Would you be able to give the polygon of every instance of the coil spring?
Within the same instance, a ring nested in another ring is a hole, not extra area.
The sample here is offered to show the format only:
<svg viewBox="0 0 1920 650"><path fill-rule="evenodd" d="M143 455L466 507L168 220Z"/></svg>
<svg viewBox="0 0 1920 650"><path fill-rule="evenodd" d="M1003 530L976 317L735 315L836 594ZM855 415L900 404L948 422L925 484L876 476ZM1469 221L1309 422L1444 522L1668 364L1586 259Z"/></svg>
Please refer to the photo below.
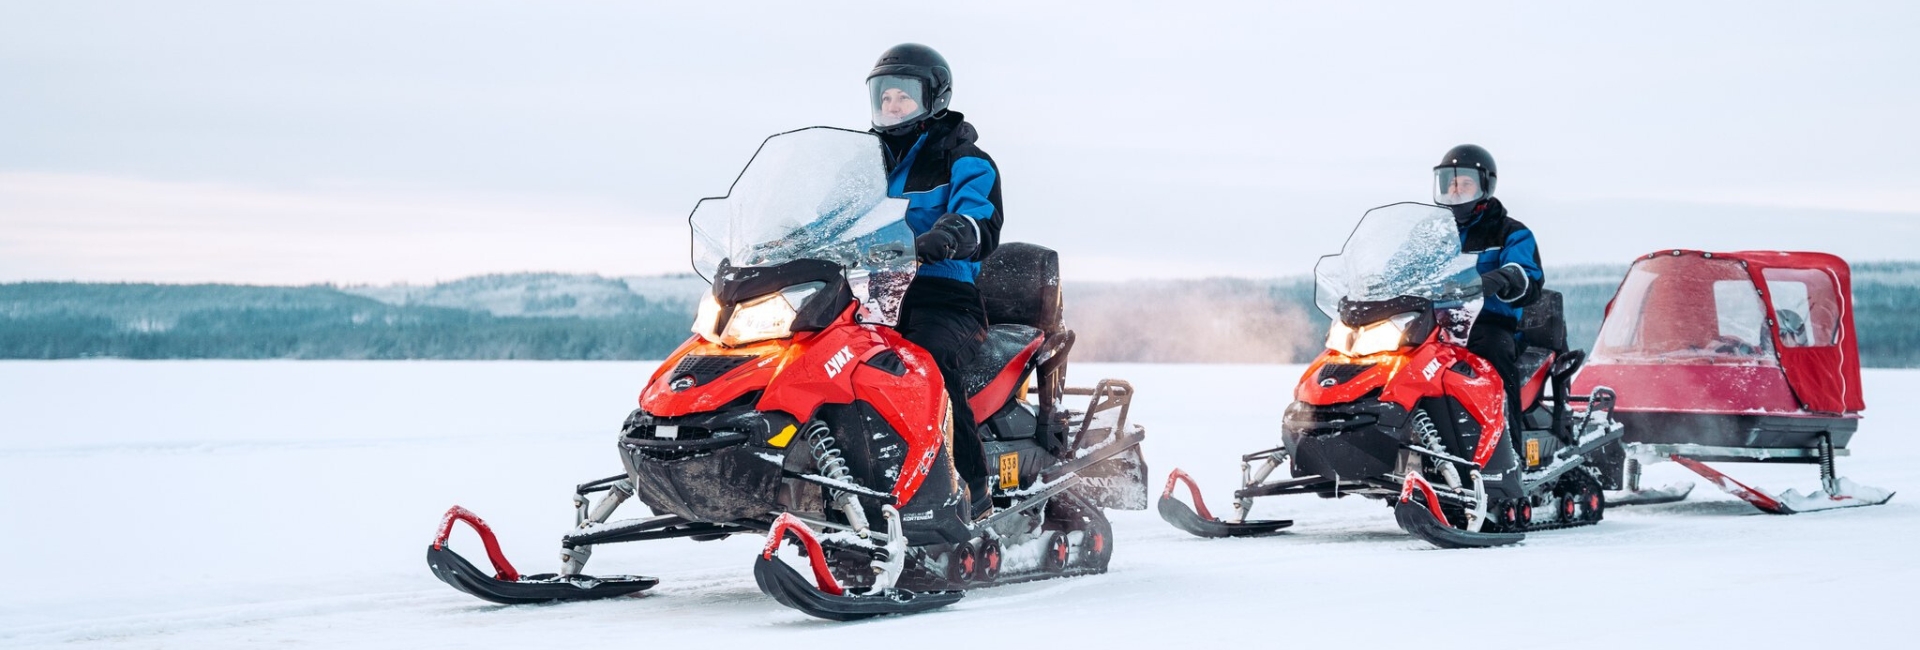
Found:
<svg viewBox="0 0 1920 650"><path fill-rule="evenodd" d="M1413 418L1412 426L1419 437L1423 445L1430 450L1445 453L1447 449L1439 437L1436 426L1424 411L1419 411L1420 417ZM1439 460L1436 464L1444 482L1451 487L1458 488L1462 486L1462 481L1458 469L1453 463Z"/></svg>
<svg viewBox="0 0 1920 650"><path fill-rule="evenodd" d="M810 455L815 460L816 466L822 475L832 480L853 483L852 473L829 428L823 423L817 421L810 424L805 433Z"/></svg>

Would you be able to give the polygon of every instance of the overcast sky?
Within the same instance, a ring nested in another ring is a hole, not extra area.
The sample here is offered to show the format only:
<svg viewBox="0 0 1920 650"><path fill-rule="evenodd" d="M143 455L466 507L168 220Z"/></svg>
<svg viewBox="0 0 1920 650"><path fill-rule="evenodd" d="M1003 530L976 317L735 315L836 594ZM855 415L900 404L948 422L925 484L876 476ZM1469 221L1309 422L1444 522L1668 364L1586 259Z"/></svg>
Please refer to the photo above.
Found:
<svg viewBox="0 0 1920 650"><path fill-rule="evenodd" d="M687 270L685 216L698 198L722 193L766 134L814 124L865 126L864 76L879 52L898 41L924 42L942 51L956 70L955 107L976 124L1003 174L1007 238L1059 248L1074 279L1306 274L1370 205L1430 198L1431 167L1452 144L1484 144L1501 163L1500 197L1539 234L1548 263L1622 262L1655 248L1800 248L1832 251L1854 259L1920 259L1920 4L1895 2L1315 3L855 3L369 2L0 2L0 279L266 283L435 281L488 272L548 270L625 275Z"/></svg>

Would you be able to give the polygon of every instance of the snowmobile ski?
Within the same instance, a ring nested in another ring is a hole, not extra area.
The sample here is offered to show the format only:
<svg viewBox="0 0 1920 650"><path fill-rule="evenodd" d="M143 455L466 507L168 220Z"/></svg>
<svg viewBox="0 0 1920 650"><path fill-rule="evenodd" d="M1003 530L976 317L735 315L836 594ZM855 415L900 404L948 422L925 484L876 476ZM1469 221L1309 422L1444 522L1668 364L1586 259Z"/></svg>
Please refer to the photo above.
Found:
<svg viewBox="0 0 1920 650"><path fill-rule="evenodd" d="M1218 519L1211 514L1204 502L1199 489L1191 477L1182 470L1176 469L1170 475L1159 501L1158 510L1162 519L1179 529L1202 538L1249 537L1275 534L1294 523L1290 520L1262 520L1231 522ZM1195 506L1191 508L1173 496L1175 488L1181 481L1187 484Z"/></svg>
<svg viewBox="0 0 1920 650"><path fill-rule="evenodd" d="M1409 478L1404 487L1399 502L1394 509L1396 521L1403 530L1438 547L1447 549L1478 548L1512 545L1524 540L1526 534L1517 532L1486 532L1465 530L1449 525L1433 488L1417 475ZM1424 493L1424 500L1416 503L1413 493L1417 490Z"/></svg>
<svg viewBox="0 0 1920 650"><path fill-rule="evenodd" d="M488 601L503 604L526 604L558 601L589 600L629 595L651 588L659 582L656 578L637 576L601 576L545 574L521 575L505 558L490 527L482 520L466 509L454 506L445 516L433 544L428 547L427 560L436 577L461 591ZM446 543L455 521L467 523L480 535L495 571L490 575L479 569L452 550Z"/></svg>
<svg viewBox="0 0 1920 650"><path fill-rule="evenodd" d="M755 559L754 576L761 591L782 604L812 616L835 621L849 621L887 615L918 613L952 604L966 595L963 591L916 592L888 587L876 589L877 593L849 594L836 580L827 564L825 551L806 525L790 514L782 514L775 522L762 553ZM790 566L775 557L780 545L789 538L801 544L814 574L814 582L810 583Z"/></svg>
<svg viewBox="0 0 1920 650"><path fill-rule="evenodd" d="M1526 536L1522 533L1504 533L1472 532L1452 527L1440 521L1428 508L1409 502L1403 502L1395 506L1395 517L1398 524L1403 530L1435 546L1448 549L1481 548L1511 545L1522 541Z"/></svg>
<svg viewBox="0 0 1920 650"><path fill-rule="evenodd" d="M1827 490L1803 495L1792 489L1778 497L1746 485L1696 460L1674 454L1670 459L1709 480L1724 491L1743 500L1766 513L1780 515L1789 515L1820 510L1879 505L1890 500L1895 493L1866 486L1857 485L1845 479L1835 479Z"/></svg>

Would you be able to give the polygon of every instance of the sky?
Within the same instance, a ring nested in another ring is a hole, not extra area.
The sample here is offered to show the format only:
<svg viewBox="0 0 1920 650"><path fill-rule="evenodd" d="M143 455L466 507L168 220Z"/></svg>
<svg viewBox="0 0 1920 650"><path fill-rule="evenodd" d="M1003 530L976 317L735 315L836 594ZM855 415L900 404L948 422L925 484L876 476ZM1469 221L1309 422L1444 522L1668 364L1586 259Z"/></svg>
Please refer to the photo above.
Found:
<svg viewBox="0 0 1920 650"><path fill-rule="evenodd" d="M881 50L908 40L937 47L955 68L954 109L967 115L1002 172L1006 241L1033 241L1062 251L1064 274L1077 280L1299 275L1336 248L1368 206L1431 198L1431 167L1451 145L1477 142L1500 161L1499 197L1537 233L1547 264L1618 263L1659 248L1827 250L1855 260L1919 258L1920 230L1920 5L1896 2L1318 3L952 3L280 2L0 2L0 279L288 284L430 282L493 272L552 271L629 275L687 271L686 216L698 198L722 194L765 135L809 125L865 126L865 75Z"/></svg>

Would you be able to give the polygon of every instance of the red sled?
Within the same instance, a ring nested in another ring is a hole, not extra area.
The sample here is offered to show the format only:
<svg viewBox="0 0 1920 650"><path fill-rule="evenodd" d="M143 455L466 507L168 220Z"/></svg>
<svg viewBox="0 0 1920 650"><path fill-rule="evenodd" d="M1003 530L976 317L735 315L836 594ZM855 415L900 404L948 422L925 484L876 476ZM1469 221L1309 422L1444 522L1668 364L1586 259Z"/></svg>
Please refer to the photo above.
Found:
<svg viewBox="0 0 1920 650"><path fill-rule="evenodd" d="M1764 511L1777 514L1886 503L1893 493L1855 484L1836 475L1834 458L1845 455L1864 408L1848 264L1838 257L1824 253L1757 251L1724 253L1674 249L1645 255L1633 264L1609 304L1592 357L1574 383L1576 394L1610 386L1618 392L1613 416L1625 426L1626 451L1609 480L1624 491L1607 499L1616 506L1683 500L1691 486L1644 489L1638 483L1645 463L1673 460ZM1711 468L1705 462L1760 462L1818 464L1823 488L1807 495L1791 491L1775 495L1742 484Z"/></svg>

